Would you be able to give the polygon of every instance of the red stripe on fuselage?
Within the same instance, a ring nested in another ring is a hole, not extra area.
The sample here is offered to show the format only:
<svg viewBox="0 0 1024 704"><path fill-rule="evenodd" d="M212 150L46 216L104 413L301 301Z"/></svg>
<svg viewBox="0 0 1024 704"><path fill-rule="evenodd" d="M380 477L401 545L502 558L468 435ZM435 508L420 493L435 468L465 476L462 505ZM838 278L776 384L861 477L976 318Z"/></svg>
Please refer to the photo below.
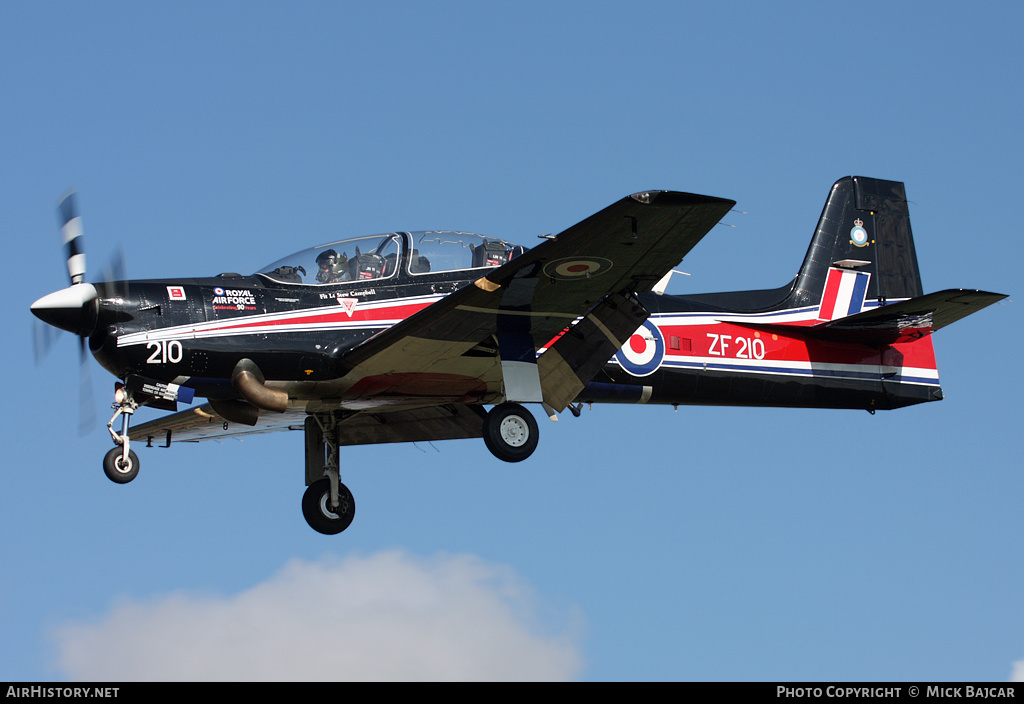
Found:
<svg viewBox="0 0 1024 704"><path fill-rule="evenodd" d="M329 312L312 314L306 313L283 318L266 319L265 315L255 320L243 320L237 323L204 328L202 332L212 332L252 328L261 329L294 325L325 325L341 322L370 322L400 320L408 317L428 306L430 302L419 304L402 304L362 309L356 308L350 316L343 308L326 308Z"/></svg>
<svg viewBox="0 0 1024 704"><path fill-rule="evenodd" d="M822 341L801 336L798 331L801 326L796 325L793 336L752 330L744 326L726 323L711 325L658 325L666 343L666 356L671 357L706 357L708 361L727 359L754 360L806 363L818 362L840 364L901 366L929 369L937 369L930 335L917 340L892 345L886 348L884 361L877 349L864 345ZM683 341L689 340L689 350ZM672 338L679 338L678 345Z"/></svg>

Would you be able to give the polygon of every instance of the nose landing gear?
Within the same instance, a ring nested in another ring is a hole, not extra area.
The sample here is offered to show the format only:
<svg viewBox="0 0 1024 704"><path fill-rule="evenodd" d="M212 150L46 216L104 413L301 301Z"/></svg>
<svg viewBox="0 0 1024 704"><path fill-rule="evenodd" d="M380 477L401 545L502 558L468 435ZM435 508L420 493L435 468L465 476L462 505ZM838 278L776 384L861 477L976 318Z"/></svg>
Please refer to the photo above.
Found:
<svg viewBox="0 0 1024 704"><path fill-rule="evenodd" d="M116 410L107 425L108 430L116 446L109 451L104 458L103 463L104 473L112 481L121 485L131 481L137 476L140 464L137 455L130 449L128 429L130 417L139 406L132 398L125 386L119 382L115 386L115 401L112 407ZM113 431L113 425L118 416L122 416L122 431L119 435Z"/></svg>

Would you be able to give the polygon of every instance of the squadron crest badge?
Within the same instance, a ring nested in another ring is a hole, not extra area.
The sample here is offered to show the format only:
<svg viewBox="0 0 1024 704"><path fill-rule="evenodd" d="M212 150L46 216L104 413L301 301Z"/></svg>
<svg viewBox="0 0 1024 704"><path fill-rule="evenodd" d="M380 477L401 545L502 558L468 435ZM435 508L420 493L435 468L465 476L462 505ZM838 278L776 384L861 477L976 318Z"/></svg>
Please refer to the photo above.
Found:
<svg viewBox="0 0 1024 704"><path fill-rule="evenodd" d="M854 222L854 226L851 230L850 235L852 244L858 247L864 247L868 245L868 234L863 226L863 221L858 217Z"/></svg>

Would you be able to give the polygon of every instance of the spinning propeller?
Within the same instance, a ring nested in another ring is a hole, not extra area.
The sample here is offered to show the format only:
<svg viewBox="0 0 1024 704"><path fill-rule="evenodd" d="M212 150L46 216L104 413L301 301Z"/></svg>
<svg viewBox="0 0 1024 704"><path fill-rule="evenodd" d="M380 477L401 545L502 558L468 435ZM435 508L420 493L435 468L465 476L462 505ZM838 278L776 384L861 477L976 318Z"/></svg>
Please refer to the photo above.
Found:
<svg viewBox="0 0 1024 704"><path fill-rule="evenodd" d="M116 283L124 278L124 254L119 250L103 270L103 282L95 284L85 282L86 262L82 224L74 191L68 191L58 204L61 237L65 252L70 286L42 297L30 306L32 311L46 326L36 323L33 333L36 364L47 354L57 338L57 328L79 336L80 392L79 432L83 435L90 431L95 424L95 406L86 346L88 337L96 330L99 313L99 298L127 294L124 283Z"/></svg>

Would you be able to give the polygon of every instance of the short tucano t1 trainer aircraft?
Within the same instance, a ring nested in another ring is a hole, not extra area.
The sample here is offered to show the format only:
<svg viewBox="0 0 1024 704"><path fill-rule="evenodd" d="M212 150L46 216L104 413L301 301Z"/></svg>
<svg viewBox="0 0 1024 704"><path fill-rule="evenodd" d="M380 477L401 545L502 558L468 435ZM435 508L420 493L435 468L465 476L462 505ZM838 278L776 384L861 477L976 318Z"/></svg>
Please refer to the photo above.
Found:
<svg viewBox="0 0 1024 704"><path fill-rule="evenodd" d="M396 232L336 241L285 256L248 277L228 272L214 277L86 283L81 222L72 192L59 205L71 286L35 301L30 310L44 322L80 336L100 364L117 377L109 429L115 446L103 460L105 474L116 483L128 483L138 474L137 444L193 442L285 430L304 431L306 491L301 504L309 526L323 534L339 534L353 521L355 502L338 475L340 446L482 437L493 456L510 463L527 459L538 444L538 424L522 404L537 404L552 418L567 408L578 416L584 403L637 403L867 409L891 409L943 398L930 334L1005 297L973 289L923 293L903 183L849 176L833 184L802 266L794 279L778 289L677 296L663 294L674 267L735 204L733 200L671 191L648 191L630 195L532 248L490 237L455 231ZM131 414L143 405L176 412L129 429ZM178 411L178 403L191 404L195 396L207 402Z"/></svg>

